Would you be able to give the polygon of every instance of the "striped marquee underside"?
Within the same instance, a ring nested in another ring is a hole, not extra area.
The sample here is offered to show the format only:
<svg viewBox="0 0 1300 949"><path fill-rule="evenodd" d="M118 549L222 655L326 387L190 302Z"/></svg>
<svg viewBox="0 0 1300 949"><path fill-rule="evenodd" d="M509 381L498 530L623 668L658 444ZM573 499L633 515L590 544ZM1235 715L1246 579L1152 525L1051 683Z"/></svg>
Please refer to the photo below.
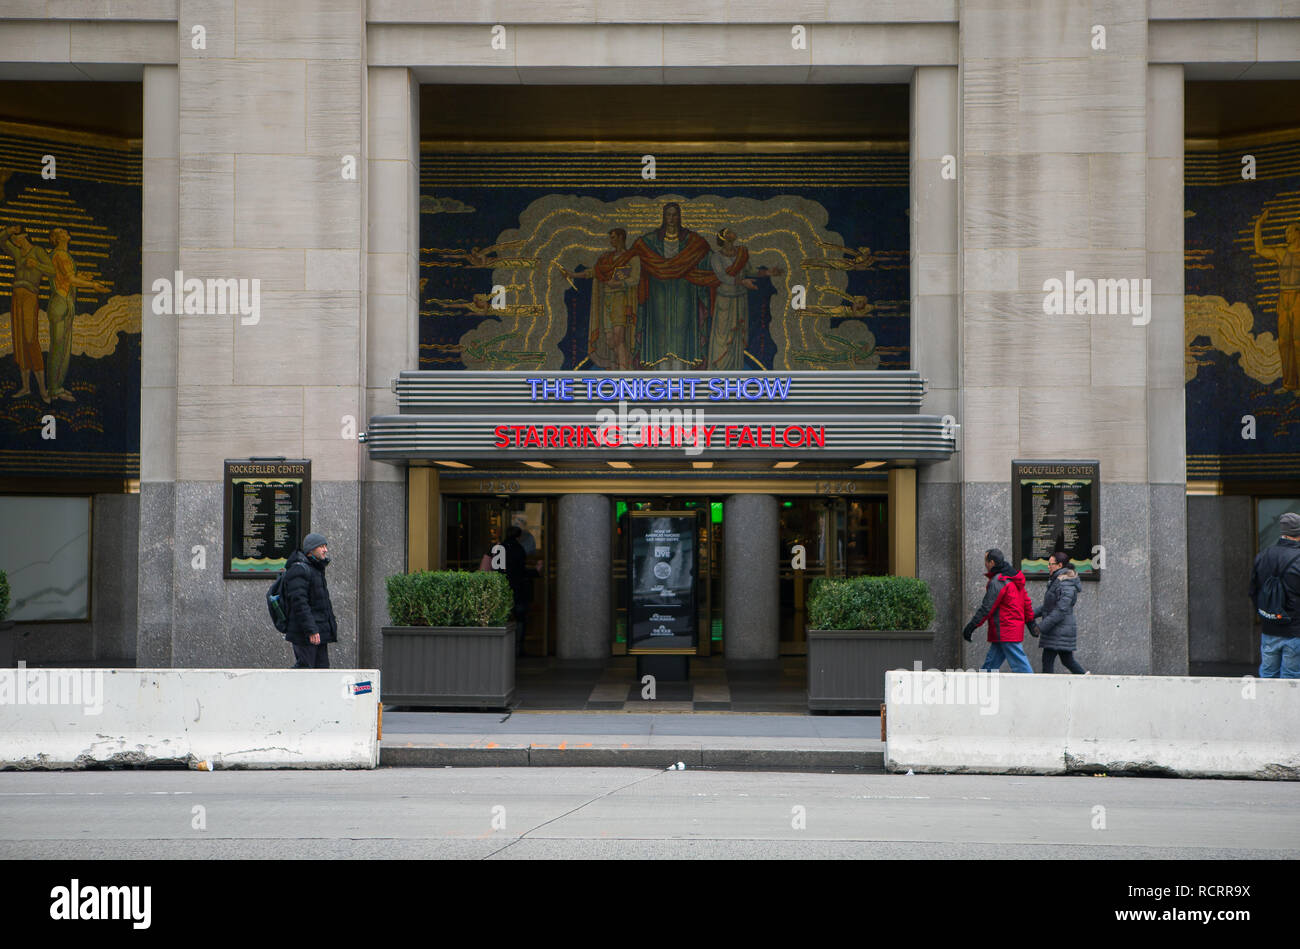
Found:
<svg viewBox="0 0 1300 949"><path fill-rule="evenodd" d="M617 407L618 399L588 401L586 381L611 380L604 385L605 393L620 380L695 381L696 400L628 400L644 407L695 408L710 413L760 410L767 414L796 414L810 418L821 413L919 410L925 393L925 382L916 371L791 372L692 372L665 374L647 371L613 373L572 371L506 372L478 371L405 371L393 383L400 413L429 415L505 411L514 416L526 411L571 412L591 416L599 407ZM710 401L708 383L713 380L737 382L752 391L765 382L789 380L789 398L782 400L731 398L724 401ZM570 381L579 397L572 402L551 401L532 403L530 380Z"/></svg>

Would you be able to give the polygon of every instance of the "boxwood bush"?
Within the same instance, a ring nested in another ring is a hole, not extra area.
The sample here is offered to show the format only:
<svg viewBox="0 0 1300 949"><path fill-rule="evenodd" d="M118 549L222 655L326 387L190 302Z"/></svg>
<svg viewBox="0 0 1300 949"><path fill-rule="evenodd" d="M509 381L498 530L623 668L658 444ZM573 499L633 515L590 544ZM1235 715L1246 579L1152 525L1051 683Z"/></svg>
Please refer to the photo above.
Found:
<svg viewBox="0 0 1300 949"><path fill-rule="evenodd" d="M927 583L917 578L886 576L862 576L847 578L818 578L813 581L807 611L807 628L821 630L927 630L934 620L935 612Z"/></svg>
<svg viewBox="0 0 1300 949"><path fill-rule="evenodd" d="M10 590L6 572L0 569L0 622L4 621L10 604Z"/></svg>
<svg viewBox="0 0 1300 949"><path fill-rule="evenodd" d="M504 626L513 607L513 594L504 574L494 572L440 571L426 571L387 577L386 584L390 624L396 626L470 627Z"/></svg>

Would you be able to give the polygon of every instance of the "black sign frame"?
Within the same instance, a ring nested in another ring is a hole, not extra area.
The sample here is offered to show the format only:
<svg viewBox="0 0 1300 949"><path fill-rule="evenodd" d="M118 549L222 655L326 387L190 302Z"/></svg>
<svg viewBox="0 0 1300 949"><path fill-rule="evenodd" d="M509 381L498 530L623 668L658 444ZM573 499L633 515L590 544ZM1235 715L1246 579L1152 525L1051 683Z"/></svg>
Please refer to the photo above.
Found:
<svg viewBox="0 0 1300 949"><path fill-rule="evenodd" d="M670 510L666 511L628 511L628 553L626 594L627 624L627 654L632 655L694 655L698 652L699 630L699 510ZM654 608L637 602L638 572L637 546L639 541L637 526L649 519L672 519L686 522L678 531L682 535L689 532L691 552L689 603L683 604L678 612L690 622L689 646L681 641L685 636L681 634L671 637L671 645L660 646L646 645L655 642L653 638L645 636L639 638L635 636L638 608Z"/></svg>
<svg viewBox="0 0 1300 949"><path fill-rule="evenodd" d="M286 546L275 550L285 550L285 558L299 547L304 536L310 531L311 517L311 461L307 459L263 458L252 457L240 459L225 459L223 465L223 575L225 579L263 579L276 577L283 567L278 565L257 569L234 569L234 561L243 559L244 550L238 544L239 534L236 530L235 519L243 519L243 506L237 502L237 494L241 501L244 493L236 485L251 477L263 477L270 480L288 480L298 493L296 511L291 511L296 517L290 528ZM282 558L265 558L275 564Z"/></svg>
<svg viewBox="0 0 1300 949"><path fill-rule="evenodd" d="M1011 562L1014 567L1023 571L1026 579L1047 579L1051 575L1045 560L1056 550L1063 550L1068 554L1081 580L1099 582L1103 571L1092 562L1093 552L1100 544L1101 494L1100 462L1094 459L1074 460L1038 460L1018 459L1012 461L1012 526L1013 548ZM1027 504L1032 507L1034 489L1044 481L1064 483L1047 486L1052 499L1048 502L1054 516L1064 525L1065 491L1073 484L1087 485L1086 507L1081 513L1075 547L1065 546L1063 530L1058 532L1051 552L1045 554L1042 567L1026 569L1025 557L1034 547L1034 525L1025 521L1024 512Z"/></svg>

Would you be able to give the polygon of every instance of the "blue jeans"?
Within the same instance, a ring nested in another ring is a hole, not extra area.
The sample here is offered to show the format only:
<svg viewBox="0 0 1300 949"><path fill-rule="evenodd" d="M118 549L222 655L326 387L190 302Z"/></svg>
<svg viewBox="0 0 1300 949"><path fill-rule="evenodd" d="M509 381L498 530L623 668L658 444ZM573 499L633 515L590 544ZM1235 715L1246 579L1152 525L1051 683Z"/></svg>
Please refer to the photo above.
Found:
<svg viewBox="0 0 1300 949"><path fill-rule="evenodd" d="M1012 672L1032 673L1033 669L1024 651L1022 644L1017 642L1007 642L1003 643L991 642L982 669L988 671L994 671L999 670L1004 661L1009 662Z"/></svg>
<svg viewBox="0 0 1300 949"><path fill-rule="evenodd" d="M1261 632L1261 662L1259 672L1259 678L1300 678L1300 637L1283 637Z"/></svg>

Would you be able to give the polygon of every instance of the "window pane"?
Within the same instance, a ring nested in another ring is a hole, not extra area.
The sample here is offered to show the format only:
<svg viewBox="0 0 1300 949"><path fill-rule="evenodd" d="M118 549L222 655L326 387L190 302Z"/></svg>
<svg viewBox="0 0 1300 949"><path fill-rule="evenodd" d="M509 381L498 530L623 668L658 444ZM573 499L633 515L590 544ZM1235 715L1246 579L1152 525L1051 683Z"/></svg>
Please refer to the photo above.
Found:
<svg viewBox="0 0 1300 949"><path fill-rule="evenodd" d="M1288 512L1300 512L1300 499L1260 498L1257 502L1258 521L1257 526L1257 540L1259 552L1277 543L1281 537L1279 522L1282 515Z"/></svg>
<svg viewBox="0 0 1300 949"><path fill-rule="evenodd" d="M12 602L6 619L16 621L89 619L90 497L55 497L1 496L0 501L0 568L7 572Z"/></svg>

